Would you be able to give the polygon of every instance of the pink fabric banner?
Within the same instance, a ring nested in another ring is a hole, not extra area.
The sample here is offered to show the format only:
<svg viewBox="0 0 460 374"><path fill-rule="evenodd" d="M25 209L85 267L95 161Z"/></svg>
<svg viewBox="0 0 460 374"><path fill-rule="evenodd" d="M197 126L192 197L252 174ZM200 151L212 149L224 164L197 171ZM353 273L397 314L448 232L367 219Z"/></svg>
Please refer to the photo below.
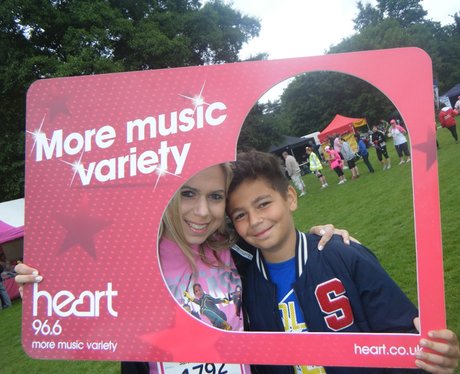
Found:
<svg viewBox="0 0 460 374"><path fill-rule="evenodd" d="M21 237L23 237L24 233L24 228L23 226L17 227L13 227L2 221L0 221L0 244L6 243Z"/></svg>

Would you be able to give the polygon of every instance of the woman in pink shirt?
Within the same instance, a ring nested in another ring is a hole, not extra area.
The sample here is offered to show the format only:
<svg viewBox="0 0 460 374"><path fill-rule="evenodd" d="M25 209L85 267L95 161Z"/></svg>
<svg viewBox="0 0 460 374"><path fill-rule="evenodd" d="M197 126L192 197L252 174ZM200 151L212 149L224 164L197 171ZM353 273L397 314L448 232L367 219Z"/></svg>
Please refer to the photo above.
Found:
<svg viewBox="0 0 460 374"><path fill-rule="evenodd" d="M243 330L243 319L235 305L228 305L239 301L231 296L241 289L241 280L231 256L229 246L235 241L232 233L228 231L225 216L225 206L228 187L232 174L228 164L212 166L198 173L184 183L171 200L165 212L160 230L159 256L164 279L177 303L184 309L184 313L190 313L190 318L196 318L209 325L226 330ZM123 362L121 373L132 373L141 374L159 373L166 374L192 372L194 367L214 365L215 371L231 373L250 373L248 364L216 364L137 362ZM448 367L456 367L460 355L457 338L454 333L446 330L439 333L441 338L446 339L445 343L432 343L438 345L440 355L435 354L431 356L448 361ZM15 269L18 274L15 279L19 284L39 282L43 280L36 269L31 268L24 264L19 264ZM325 242L330 239L334 231L332 225L315 227L310 230L324 236L319 245L324 246ZM336 230L347 242L349 233L340 230ZM438 368L437 363L430 362Z"/></svg>
<svg viewBox="0 0 460 374"><path fill-rule="evenodd" d="M225 210L227 191L232 175L230 164L219 164L202 170L186 181L175 194L167 206L160 229L159 256L163 277L173 297L190 317L198 319L204 323L224 330L243 331L243 316L241 312L241 297L242 283L229 249L236 241L236 235L228 229ZM191 371L201 365L215 365L216 371L232 373L250 373L249 365L220 363L214 364L159 362L123 362L121 373L164 374ZM16 270L18 274L16 280L19 284L39 282L44 278L35 270L22 263ZM334 230L332 225L313 227L311 231L323 236L322 247L331 237L334 232L342 235L346 242L349 234L344 230Z"/></svg>
<svg viewBox="0 0 460 374"><path fill-rule="evenodd" d="M329 156L329 162L331 169L335 171L339 178L339 180L338 184L342 184L346 182L346 178L344 177L343 168L343 161L338 152L334 149L331 149L328 145L327 147L326 145L325 150Z"/></svg>

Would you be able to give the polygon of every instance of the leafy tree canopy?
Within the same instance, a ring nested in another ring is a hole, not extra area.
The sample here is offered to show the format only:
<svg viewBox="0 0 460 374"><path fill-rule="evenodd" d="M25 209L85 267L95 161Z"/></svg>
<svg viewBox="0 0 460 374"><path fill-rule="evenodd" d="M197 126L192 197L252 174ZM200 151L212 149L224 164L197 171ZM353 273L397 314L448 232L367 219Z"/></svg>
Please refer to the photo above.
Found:
<svg viewBox="0 0 460 374"><path fill-rule="evenodd" d="M357 4L358 10L358 14L354 21L355 23L355 29L360 30L370 26L381 22L385 19L394 19L403 27L407 27L410 25L423 22L424 18L427 14L420 3L420 0L377 0L377 4L374 8L368 3L364 4L359 0Z"/></svg>
<svg viewBox="0 0 460 374"><path fill-rule="evenodd" d="M137 70L233 62L238 61L238 53L244 43L259 34L261 24L257 19L245 16L220 0L212 0L203 5L197 0L2 0L0 4L0 106L0 197L2 201L23 196L24 159L25 98L27 89L33 81L43 78Z"/></svg>
<svg viewBox="0 0 460 374"><path fill-rule="evenodd" d="M377 123L386 114L394 111L393 105L381 92L366 82L354 77L335 72L313 72L298 76L294 81L285 91L281 98L281 112L286 114L288 118L286 133L295 136L300 136L317 131L323 130L332 120L336 114L357 118L366 117L369 123Z"/></svg>
<svg viewBox="0 0 460 374"><path fill-rule="evenodd" d="M402 47L415 46L422 48L429 54L433 62L433 75L439 82L441 93L460 81L460 68L458 64L460 57L460 18L458 14L453 15L453 24L442 27L440 23L425 19L427 12L422 8L420 0L378 0L375 6L358 1L357 5L358 13L354 21L356 33L330 48L329 53L337 53ZM389 119L397 114L395 106L379 91L365 82L353 77L333 72L313 72L296 77L281 96L278 111L274 114L277 118L273 123L280 128L283 135L301 136L316 131L321 131L338 113L350 117L365 117L371 125L382 119Z"/></svg>
<svg viewBox="0 0 460 374"><path fill-rule="evenodd" d="M255 149L263 151L267 151L270 146L280 141L283 135L282 130L282 118L279 113L279 102L269 103L256 103L248 115L242 127L238 141L238 151L242 151L251 149Z"/></svg>

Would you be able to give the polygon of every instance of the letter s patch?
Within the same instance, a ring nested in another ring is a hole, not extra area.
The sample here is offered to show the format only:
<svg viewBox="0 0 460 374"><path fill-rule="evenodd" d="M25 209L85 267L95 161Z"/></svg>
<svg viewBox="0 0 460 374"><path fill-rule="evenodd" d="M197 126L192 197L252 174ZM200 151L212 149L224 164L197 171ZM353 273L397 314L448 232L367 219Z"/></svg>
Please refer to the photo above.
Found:
<svg viewBox="0 0 460 374"><path fill-rule="evenodd" d="M324 317L327 326L334 331L339 331L353 324L354 318L351 306L348 297L344 295L345 293L345 289L340 279L334 278L317 286L315 290L315 295L321 310L328 316Z"/></svg>

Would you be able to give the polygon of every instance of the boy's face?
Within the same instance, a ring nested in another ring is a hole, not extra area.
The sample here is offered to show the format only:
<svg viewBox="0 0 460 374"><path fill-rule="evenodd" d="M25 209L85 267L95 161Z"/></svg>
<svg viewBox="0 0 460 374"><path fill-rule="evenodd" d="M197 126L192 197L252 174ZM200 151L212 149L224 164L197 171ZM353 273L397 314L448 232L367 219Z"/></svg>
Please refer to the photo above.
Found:
<svg viewBox="0 0 460 374"><path fill-rule="evenodd" d="M228 203L228 211L237 232L247 242L261 250L266 260L273 263L285 261L295 256L296 233L292 213L297 207L297 195L293 187L289 186L286 198L275 190L263 179L257 179L253 181L248 180L239 185L229 196Z"/></svg>

